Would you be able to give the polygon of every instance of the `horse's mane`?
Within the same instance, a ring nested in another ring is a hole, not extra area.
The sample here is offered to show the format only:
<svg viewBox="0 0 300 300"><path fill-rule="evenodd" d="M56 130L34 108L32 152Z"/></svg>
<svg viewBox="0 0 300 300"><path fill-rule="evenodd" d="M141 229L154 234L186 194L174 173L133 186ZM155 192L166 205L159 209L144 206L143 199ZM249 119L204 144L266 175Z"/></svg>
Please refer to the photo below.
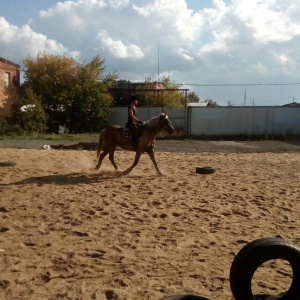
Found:
<svg viewBox="0 0 300 300"><path fill-rule="evenodd" d="M166 117L168 116L164 113L162 113L162 114L152 118L149 120L144 122L144 126L150 129L153 128L158 128L159 126L159 120L161 116L161 115L165 115Z"/></svg>

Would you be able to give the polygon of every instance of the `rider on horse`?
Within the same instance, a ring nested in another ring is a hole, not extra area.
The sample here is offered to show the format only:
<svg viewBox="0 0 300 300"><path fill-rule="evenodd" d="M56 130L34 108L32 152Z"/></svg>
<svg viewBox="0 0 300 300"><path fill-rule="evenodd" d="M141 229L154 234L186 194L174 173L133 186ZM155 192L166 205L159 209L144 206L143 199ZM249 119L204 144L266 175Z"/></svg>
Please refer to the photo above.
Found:
<svg viewBox="0 0 300 300"><path fill-rule="evenodd" d="M137 111L136 106L138 103L138 99L136 95L132 95L130 98L130 103L128 107L128 120L126 126L130 131L132 135L132 147L135 148L137 144L138 139L141 133L141 125L144 123L138 119L137 116Z"/></svg>

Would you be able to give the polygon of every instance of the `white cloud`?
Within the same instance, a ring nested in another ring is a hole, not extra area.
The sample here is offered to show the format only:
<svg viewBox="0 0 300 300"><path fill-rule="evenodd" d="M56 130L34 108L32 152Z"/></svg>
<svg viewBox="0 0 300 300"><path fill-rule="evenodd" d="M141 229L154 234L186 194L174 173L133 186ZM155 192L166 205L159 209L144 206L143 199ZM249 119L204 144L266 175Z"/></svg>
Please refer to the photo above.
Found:
<svg viewBox="0 0 300 300"><path fill-rule="evenodd" d="M121 9L129 5L130 1L131 0L109 0L109 2L110 6L114 9Z"/></svg>
<svg viewBox="0 0 300 300"><path fill-rule="evenodd" d="M109 36L106 30L101 30L97 36L97 38L99 41L102 47L103 47L114 56L118 58L135 58L140 59L144 57L144 55L140 48L137 46L132 44L127 46L120 40L114 40L110 37Z"/></svg>
<svg viewBox="0 0 300 300"><path fill-rule="evenodd" d="M159 58L160 74L171 74L173 81L189 83L241 82L254 81L293 81L300 76L300 57L299 53L300 33L300 5L294 0L213 0L210 7L201 8L195 11L189 9L185 0L80 0L62 1L39 13L37 17L32 16L30 23L20 27L9 24L4 18L0 18L0 45L1 55L19 63L28 54L35 56L38 51L75 56L81 61L86 61L98 54L104 59L108 71L117 70L122 79L135 80L143 80L148 77L156 78ZM203 88L198 89L203 93Z"/></svg>
<svg viewBox="0 0 300 300"><path fill-rule="evenodd" d="M0 50L2 56L10 56L12 51L17 58L20 58L16 60L19 64L27 55L36 56L40 51L44 51L59 55L66 53L75 58L79 53L75 51L69 51L66 47L54 40L48 38L43 34L32 31L29 25L25 25L19 28L19 27L11 25L2 17L0 17Z"/></svg>

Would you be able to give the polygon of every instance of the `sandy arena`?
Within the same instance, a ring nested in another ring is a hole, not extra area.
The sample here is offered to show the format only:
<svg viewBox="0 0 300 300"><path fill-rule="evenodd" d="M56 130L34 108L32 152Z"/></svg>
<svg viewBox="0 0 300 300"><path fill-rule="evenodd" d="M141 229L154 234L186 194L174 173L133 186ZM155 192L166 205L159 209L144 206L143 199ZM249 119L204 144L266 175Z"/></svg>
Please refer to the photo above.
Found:
<svg viewBox="0 0 300 300"><path fill-rule="evenodd" d="M158 300L165 296L175 294L194 294L213 300L233 300L229 282L230 266L237 252L250 241L263 237L282 237L300 248L299 221L300 201L300 145L296 143L272 142L247 142L157 141L156 158L159 168L165 176L159 177L147 155L143 155L137 167L127 176L117 177L107 157L99 171L94 170L96 159L94 151L25 149L0 148L0 161L15 161L17 166L0 168L0 299L11 300L43 299ZM291 283L290 266L282 261L273 261L255 273L253 287L254 293L277 294L286 290ZM134 153L117 151L114 159L122 171L133 163ZM194 169L200 166L214 166L218 172L208 175L197 174Z"/></svg>

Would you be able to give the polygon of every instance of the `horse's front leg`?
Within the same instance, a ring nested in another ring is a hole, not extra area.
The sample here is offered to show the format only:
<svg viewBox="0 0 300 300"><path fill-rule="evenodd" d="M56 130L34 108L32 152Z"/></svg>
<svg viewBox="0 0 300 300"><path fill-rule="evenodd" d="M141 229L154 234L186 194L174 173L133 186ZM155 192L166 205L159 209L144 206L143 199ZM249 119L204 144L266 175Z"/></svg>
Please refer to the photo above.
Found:
<svg viewBox="0 0 300 300"><path fill-rule="evenodd" d="M142 153L142 151L138 150L137 149L135 157L134 162L131 167L130 167L126 170L121 174L125 175L129 174L132 170L138 163L139 160Z"/></svg>
<svg viewBox="0 0 300 300"><path fill-rule="evenodd" d="M163 176L163 175L159 169L155 159L154 152L152 148L151 150L150 150L147 152L150 158L154 165L157 172L159 176Z"/></svg>

